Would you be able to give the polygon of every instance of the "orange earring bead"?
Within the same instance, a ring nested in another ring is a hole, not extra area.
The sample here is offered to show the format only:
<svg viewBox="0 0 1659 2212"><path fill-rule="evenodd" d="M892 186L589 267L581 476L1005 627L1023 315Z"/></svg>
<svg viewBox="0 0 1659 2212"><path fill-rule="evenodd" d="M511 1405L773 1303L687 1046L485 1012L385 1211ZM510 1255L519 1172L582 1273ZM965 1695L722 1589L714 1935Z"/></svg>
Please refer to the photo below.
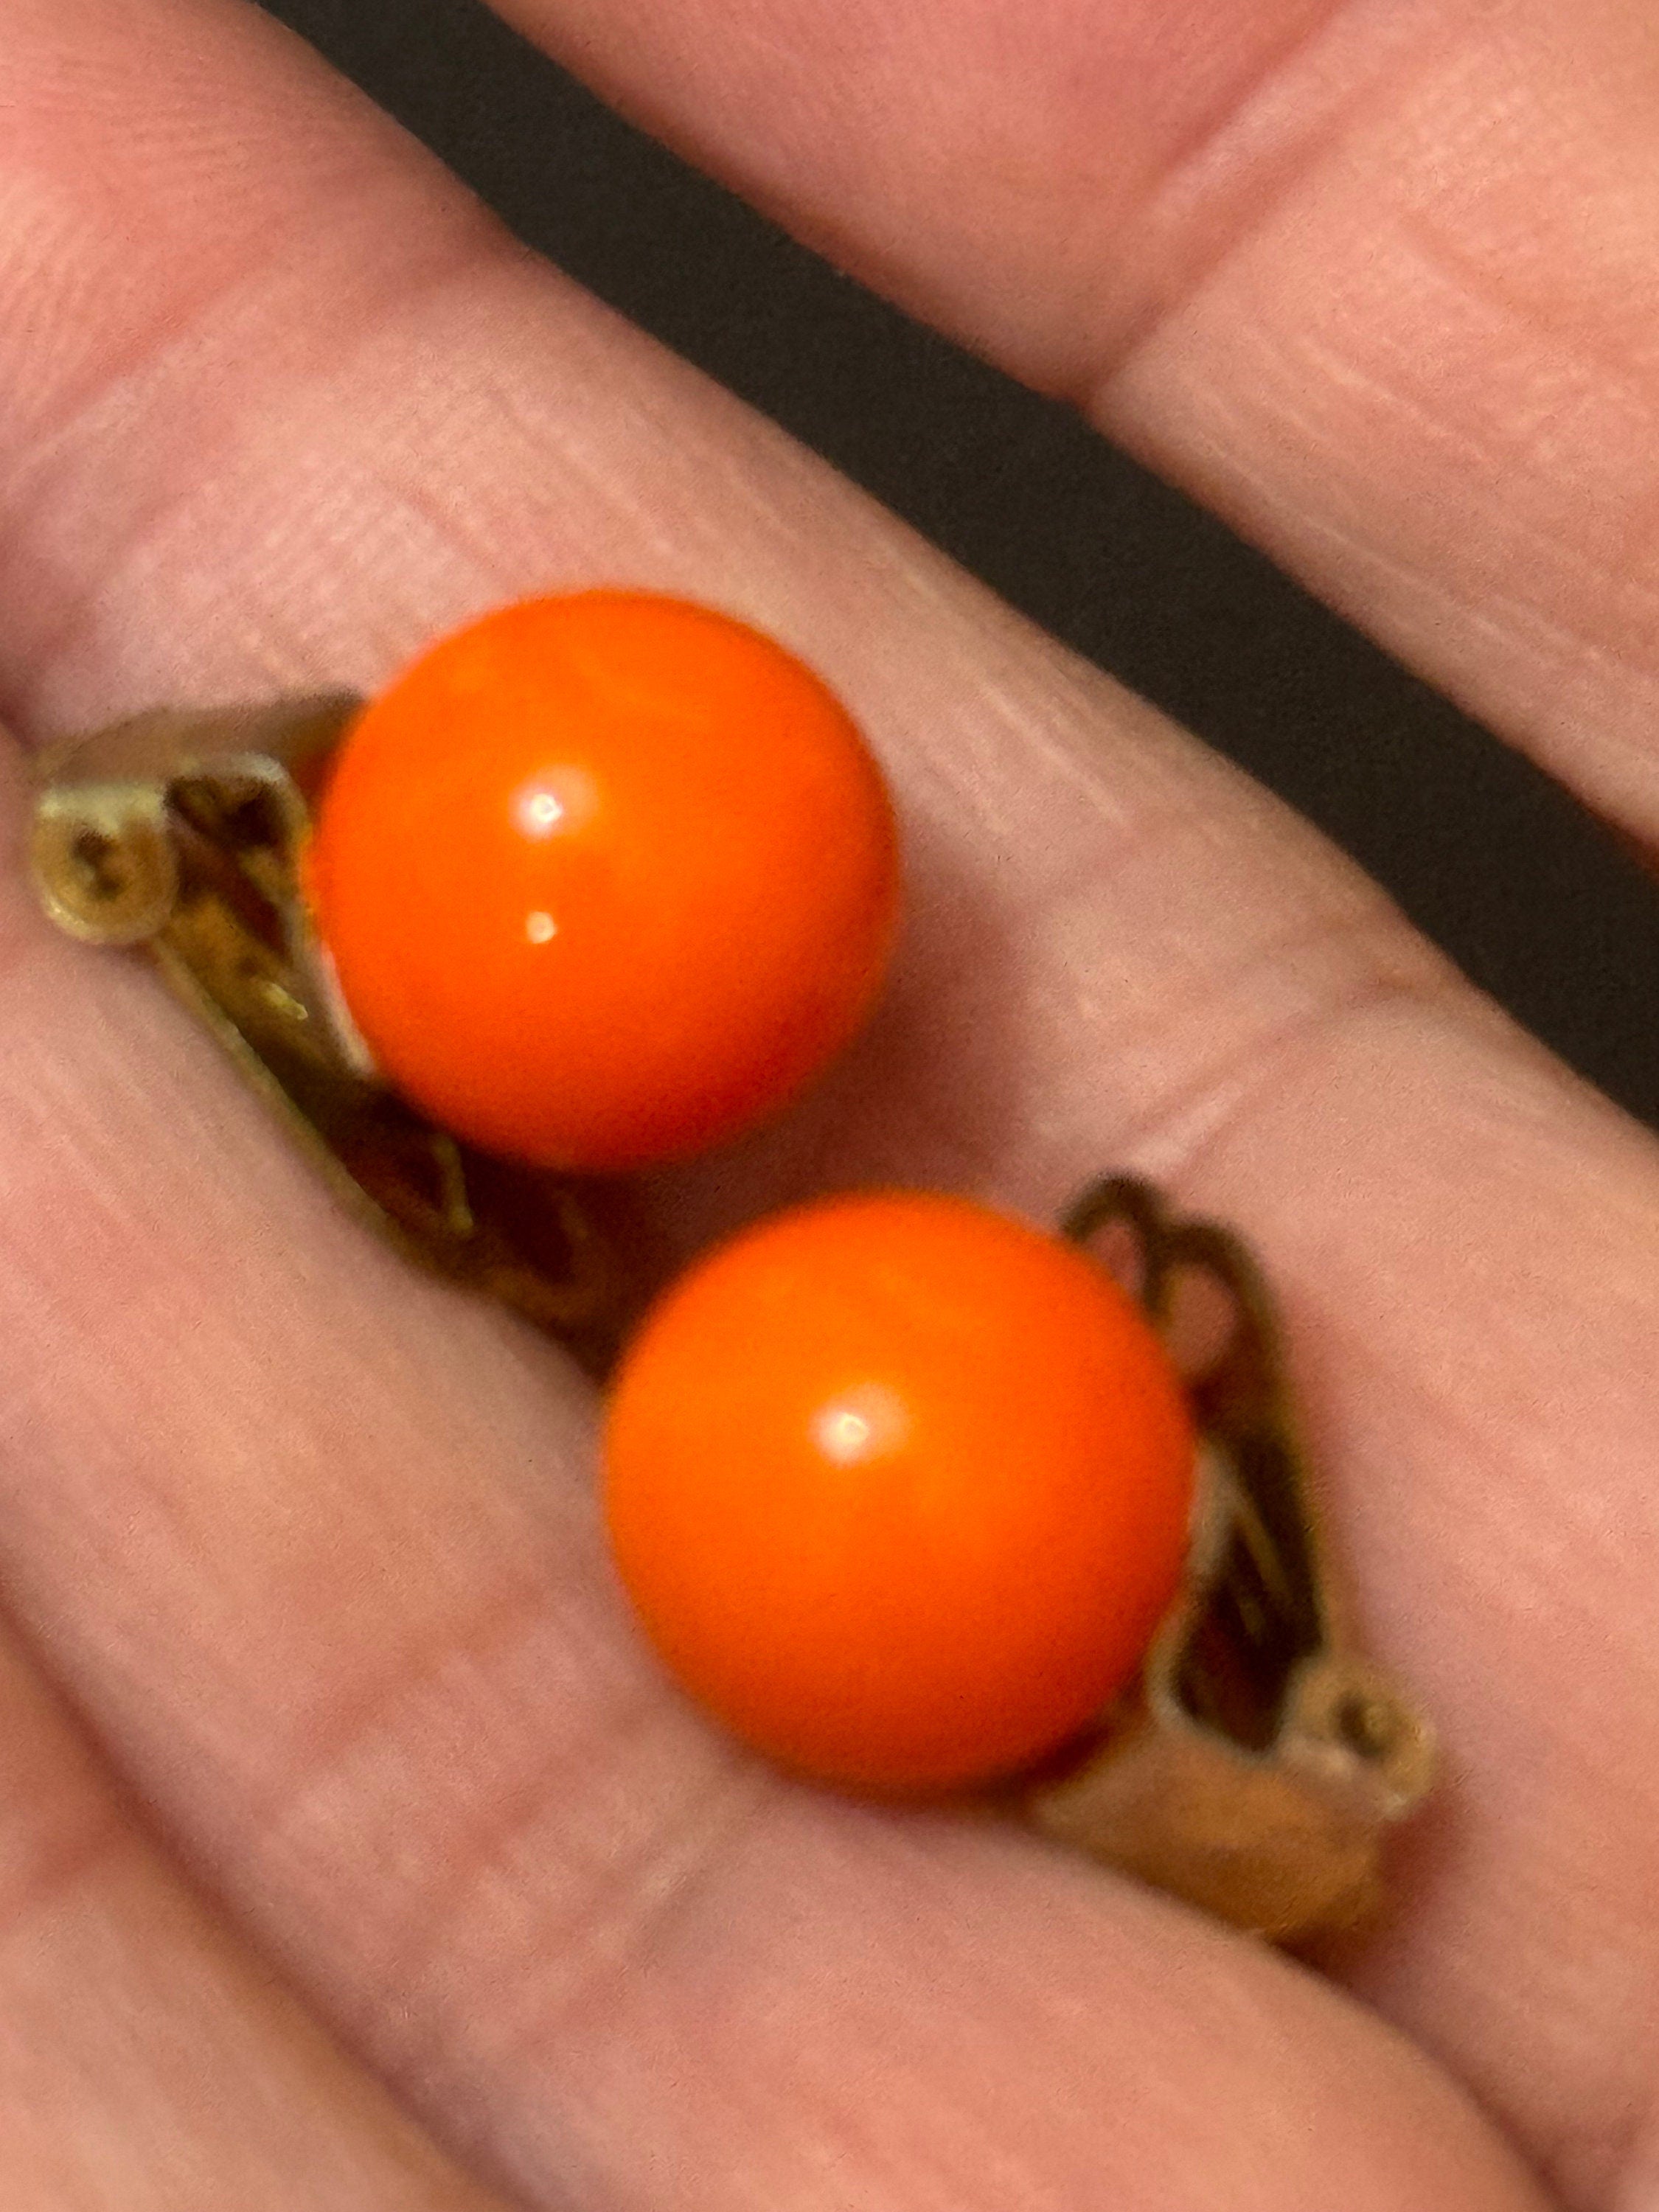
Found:
<svg viewBox="0 0 1659 2212"><path fill-rule="evenodd" d="M898 872L893 817L879 772L854 723L824 685L781 646L709 609L648 593L598 591L509 606L438 645L363 712L344 737L319 803L306 874L308 900L350 1015L383 1075L433 1120L483 1149L561 1170L612 1173L719 1145L773 1113L823 1066L856 1029L878 989L895 927Z"/></svg>
<svg viewBox="0 0 1659 2212"><path fill-rule="evenodd" d="M1061 1241L968 1201L936 1195L874 1193L814 1203L763 1222L695 1265L647 1319L616 1376L605 1440L605 1504L615 1560L649 1637L681 1685L736 1734L779 1762L820 1779L887 1792L938 1791L1005 1777L1052 1753L1101 1714L1133 1674L1179 1583L1194 1488L1194 1431L1179 1378L1139 1308L1099 1266Z"/></svg>

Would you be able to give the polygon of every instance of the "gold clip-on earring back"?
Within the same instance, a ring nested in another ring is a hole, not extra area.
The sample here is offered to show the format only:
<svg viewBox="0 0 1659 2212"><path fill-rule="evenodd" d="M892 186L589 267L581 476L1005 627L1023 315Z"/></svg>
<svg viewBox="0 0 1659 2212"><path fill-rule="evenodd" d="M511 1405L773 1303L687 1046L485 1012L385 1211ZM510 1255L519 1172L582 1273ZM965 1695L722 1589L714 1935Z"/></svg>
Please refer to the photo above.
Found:
<svg viewBox="0 0 1659 2212"><path fill-rule="evenodd" d="M1245 1928L1288 1940L1373 1909L1382 1841L1431 1785L1432 1733L1398 1691L1352 1652L1331 1592L1287 1404L1273 1303L1241 1241L1213 1224L1174 1219L1148 1185L1119 1176L1085 1197L1055 1239L969 1201L905 1192L854 1194L775 1216L697 1261L625 1340L629 1291L602 1220L617 1172L714 1146L778 1109L853 1034L878 989L895 926L897 847L886 790L857 730L821 683L774 643L727 617L647 593L593 592L501 611L437 647L376 702L337 694L233 711L147 714L47 754L33 825L32 866L46 912L84 942L145 950L365 1221L425 1266L514 1305L611 1378L605 1504L619 1568L647 1632L682 1685L750 1743L805 1775L890 1796L973 1798ZM1199 1354L1180 1341L1192 1298L1212 1310Z"/></svg>

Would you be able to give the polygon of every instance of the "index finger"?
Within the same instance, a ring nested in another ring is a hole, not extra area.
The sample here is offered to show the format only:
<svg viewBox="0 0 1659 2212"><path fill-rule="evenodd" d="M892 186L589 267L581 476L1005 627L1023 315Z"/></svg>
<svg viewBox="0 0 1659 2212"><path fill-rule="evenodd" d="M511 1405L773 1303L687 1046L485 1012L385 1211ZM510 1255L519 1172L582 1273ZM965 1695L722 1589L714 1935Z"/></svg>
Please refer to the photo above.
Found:
<svg viewBox="0 0 1659 2212"><path fill-rule="evenodd" d="M1659 223L1659 32L1642 0L1592 0L1565 13L1545 0L1467 9L1447 0L927 0L891 12L805 0L702 0L666 10L642 0L509 0L501 10L630 112L866 279L1043 390L1074 399L1103 428L1207 502L1355 621L1645 841L1659 836L1654 511L1659 501L1657 299L1646 241Z"/></svg>

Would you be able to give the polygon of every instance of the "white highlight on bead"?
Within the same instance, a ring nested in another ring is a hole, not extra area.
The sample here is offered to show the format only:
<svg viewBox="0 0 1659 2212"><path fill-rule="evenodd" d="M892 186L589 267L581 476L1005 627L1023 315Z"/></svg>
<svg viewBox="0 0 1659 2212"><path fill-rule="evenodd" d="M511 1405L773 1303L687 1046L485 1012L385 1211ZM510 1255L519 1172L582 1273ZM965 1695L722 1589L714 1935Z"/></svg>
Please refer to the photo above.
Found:
<svg viewBox="0 0 1659 2212"><path fill-rule="evenodd" d="M548 835L564 817L566 810L562 803L553 793L538 790L528 795L523 803L520 812L521 825L532 835Z"/></svg>
<svg viewBox="0 0 1659 2212"><path fill-rule="evenodd" d="M861 1464L901 1446L909 1435L910 1418L901 1399L885 1386L871 1383L849 1391L819 1409L811 1418L811 1431L814 1444L833 1464L849 1467Z"/></svg>
<svg viewBox="0 0 1659 2212"><path fill-rule="evenodd" d="M530 912L526 920L526 934L530 943L539 945L549 942L557 934L557 925L550 914L542 910Z"/></svg>
<svg viewBox="0 0 1659 2212"><path fill-rule="evenodd" d="M550 764L538 772L514 793L510 805L514 826L524 837L539 842L579 829L594 816L599 804L599 794L592 775L574 764Z"/></svg>

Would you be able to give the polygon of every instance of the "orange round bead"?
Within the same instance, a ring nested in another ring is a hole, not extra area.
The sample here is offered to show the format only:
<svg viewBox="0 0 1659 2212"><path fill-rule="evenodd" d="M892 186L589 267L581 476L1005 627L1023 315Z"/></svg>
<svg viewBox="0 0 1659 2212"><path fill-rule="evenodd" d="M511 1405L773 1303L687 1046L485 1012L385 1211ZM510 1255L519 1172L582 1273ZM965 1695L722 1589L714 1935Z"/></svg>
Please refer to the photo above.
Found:
<svg viewBox="0 0 1659 2212"><path fill-rule="evenodd" d="M1132 1674L1176 1587L1185 1554L1196 1448L1187 1403L1172 1365L1139 1308L1099 1267L1060 1241L969 1202L931 1194L878 1194L828 1200L769 1218L695 1266L647 1320L617 1376L606 1434L606 1505L615 1559L650 1638L680 1683L740 1737L781 1762L819 1778L886 1791L937 1790L1006 1775L1053 1751L1101 1712Z"/></svg>
<svg viewBox="0 0 1659 2212"><path fill-rule="evenodd" d="M307 869L309 896L349 1012L386 1079L435 1121L484 1149L562 1170L611 1172L705 1149L768 1115L825 1064L860 1023L878 987L895 923L897 877L894 821L880 775L852 720L821 682L777 644L722 614L658 595L603 591L531 602L496 612L431 650L357 720L343 741L320 804Z"/></svg>

